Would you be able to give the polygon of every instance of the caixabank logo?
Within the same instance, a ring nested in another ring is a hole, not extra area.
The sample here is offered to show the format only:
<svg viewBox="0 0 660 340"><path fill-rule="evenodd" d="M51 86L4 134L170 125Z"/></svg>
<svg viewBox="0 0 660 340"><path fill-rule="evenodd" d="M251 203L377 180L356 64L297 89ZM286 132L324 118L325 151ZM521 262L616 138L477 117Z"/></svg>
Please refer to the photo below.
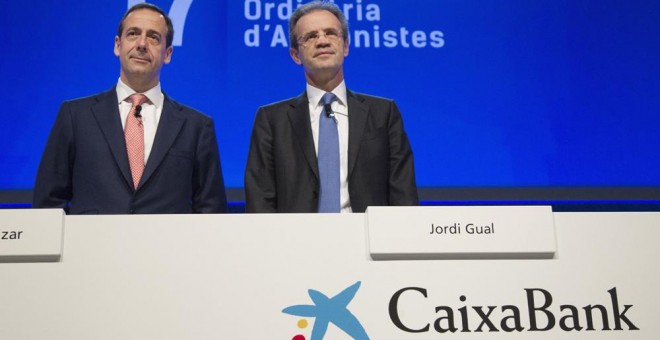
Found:
<svg viewBox="0 0 660 340"><path fill-rule="evenodd" d="M355 340L368 340L369 338L365 330L355 315L348 309L348 305L355 296L362 282L358 281L331 298L320 292L309 288L308 293L313 303L312 305L295 305L284 308L282 312L288 314L305 318L315 318L309 340L322 340L326 334L329 324L333 324ZM308 328L308 321L305 319L301 319L296 323L299 329L304 330ZM292 340L308 340L303 334L297 334L292 337Z"/></svg>
<svg viewBox="0 0 660 340"><path fill-rule="evenodd" d="M470 305L465 295L459 295L460 306L439 304L429 309L429 290L421 287L404 287L394 292L389 301L389 314L391 323L404 333L450 333L457 335L466 333L497 332L515 333L557 331L569 332L622 331L639 331L640 329L633 321L633 317L629 315L635 305L620 303L616 286L606 291L609 299L600 303L589 303L582 306L569 303L556 304L553 296L548 290L540 288L524 288L526 303L519 305L514 304L494 305ZM309 339L301 334L294 335L291 340L323 340L330 322L354 339L358 340L369 339L368 335L354 314L348 310L348 305L355 296L362 282L358 281L331 298L316 290L310 289L308 293L314 305L296 305L285 308L282 312L291 315L315 319ZM304 330L308 328L307 319L298 319L298 328ZM428 310L428 319L411 318L412 314L419 315ZM404 314L408 315L405 322L400 316ZM409 313L411 308L415 309L417 313Z"/></svg>
<svg viewBox="0 0 660 340"><path fill-rule="evenodd" d="M476 332L504 332L511 333L552 331L558 329L565 332L624 331L636 331L640 330L628 314L633 308L632 304L620 304L616 286L608 290L609 301L602 303L591 303L581 306L569 303L562 303L557 307L552 294L547 290L540 288L524 288L527 303L523 305L508 304L500 305L470 305L465 294L458 297L461 302L460 307L440 304L429 310L428 319L404 320L400 317L402 300L407 300L406 305L416 309L428 305L426 300L430 297L429 291L421 287L406 287L395 292L389 301L389 313L392 323L401 330L408 333L426 333L430 332L458 334Z"/></svg>

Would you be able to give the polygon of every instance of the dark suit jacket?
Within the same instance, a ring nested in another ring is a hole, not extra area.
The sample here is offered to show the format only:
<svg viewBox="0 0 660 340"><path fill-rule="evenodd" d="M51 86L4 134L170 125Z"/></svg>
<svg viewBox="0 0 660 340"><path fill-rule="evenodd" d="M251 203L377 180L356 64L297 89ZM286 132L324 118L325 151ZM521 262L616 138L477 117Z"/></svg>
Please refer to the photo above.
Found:
<svg viewBox="0 0 660 340"><path fill-rule="evenodd" d="M319 185L320 186L317 161L311 127L307 94L303 94L297 97L259 108L254 124L245 175L246 205L247 212L318 212ZM393 101L347 91L349 126L348 159L348 179L351 207L354 212L364 212L367 206L407 205L417 205L418 201L412 153L399 110Z"/></svg>
<svg viewBox="0 0 660 340"><path fill-rule="evenodd" d="M133 185L115 87L111 90L97 95L63 103L58 114L47 143L38 171L34 191L33 206L37 208L63 208L71 214L186 213L220 213L226 211L226 199L214 126L212 119L165 96L164 105L151 152L141 180L136 191Z"/></svg>

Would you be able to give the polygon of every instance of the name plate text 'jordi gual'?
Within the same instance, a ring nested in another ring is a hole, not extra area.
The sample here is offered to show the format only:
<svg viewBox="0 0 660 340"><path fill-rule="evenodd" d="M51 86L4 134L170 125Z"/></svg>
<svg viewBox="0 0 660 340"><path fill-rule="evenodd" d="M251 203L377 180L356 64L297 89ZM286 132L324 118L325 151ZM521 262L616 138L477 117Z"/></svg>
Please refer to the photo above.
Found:
<svg viewBox="0 0 660 340"><path fill-rule="evenodd" d="M556 243L553 214L550 206L452 206L450 207L368 207L366 214L369 245L371 257L376 260L431 259L544 259L553 258L556 251Z"/></svg>

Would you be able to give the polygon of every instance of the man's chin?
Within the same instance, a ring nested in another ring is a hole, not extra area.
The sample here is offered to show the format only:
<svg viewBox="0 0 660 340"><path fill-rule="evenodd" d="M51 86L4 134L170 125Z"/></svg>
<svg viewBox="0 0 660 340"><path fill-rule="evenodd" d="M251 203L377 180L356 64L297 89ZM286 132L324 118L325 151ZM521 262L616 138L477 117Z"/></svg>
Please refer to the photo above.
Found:
<svg viewBox="0 0 660 340"><path fill-rule="evenodd" d="M322 65L314 65L308 69L309 71L313 73L324 74L332 74L336 73L340 71L342 67L341 65L333 64L329 64L325 65L321 64Z"/></svg>
<svg viewBox="0 0 660 340"><path fill-rule="evenodd" d="M140 65L133 65L127 69L128 73L135 75L145 75L150 73L153 71L148 67Z"/></svg>

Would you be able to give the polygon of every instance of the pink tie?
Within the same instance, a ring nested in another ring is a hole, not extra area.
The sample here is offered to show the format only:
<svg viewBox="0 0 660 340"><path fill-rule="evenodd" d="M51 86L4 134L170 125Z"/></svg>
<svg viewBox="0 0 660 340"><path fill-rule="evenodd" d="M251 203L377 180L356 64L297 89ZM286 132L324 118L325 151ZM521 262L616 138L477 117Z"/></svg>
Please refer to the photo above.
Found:
<svg viewBox="0 0 660 340"><path fill-rule="evenodd" d="M141 116L138 109L136 117L136 107L141 105L147 101L147 97L145 95L136 93L130 96L129 101L133 104L128 115L125 127L125 138L128 156L133 180L134 184L134 188L137 188L144 170L145 165L144 158L144 130Z"/></svg>

